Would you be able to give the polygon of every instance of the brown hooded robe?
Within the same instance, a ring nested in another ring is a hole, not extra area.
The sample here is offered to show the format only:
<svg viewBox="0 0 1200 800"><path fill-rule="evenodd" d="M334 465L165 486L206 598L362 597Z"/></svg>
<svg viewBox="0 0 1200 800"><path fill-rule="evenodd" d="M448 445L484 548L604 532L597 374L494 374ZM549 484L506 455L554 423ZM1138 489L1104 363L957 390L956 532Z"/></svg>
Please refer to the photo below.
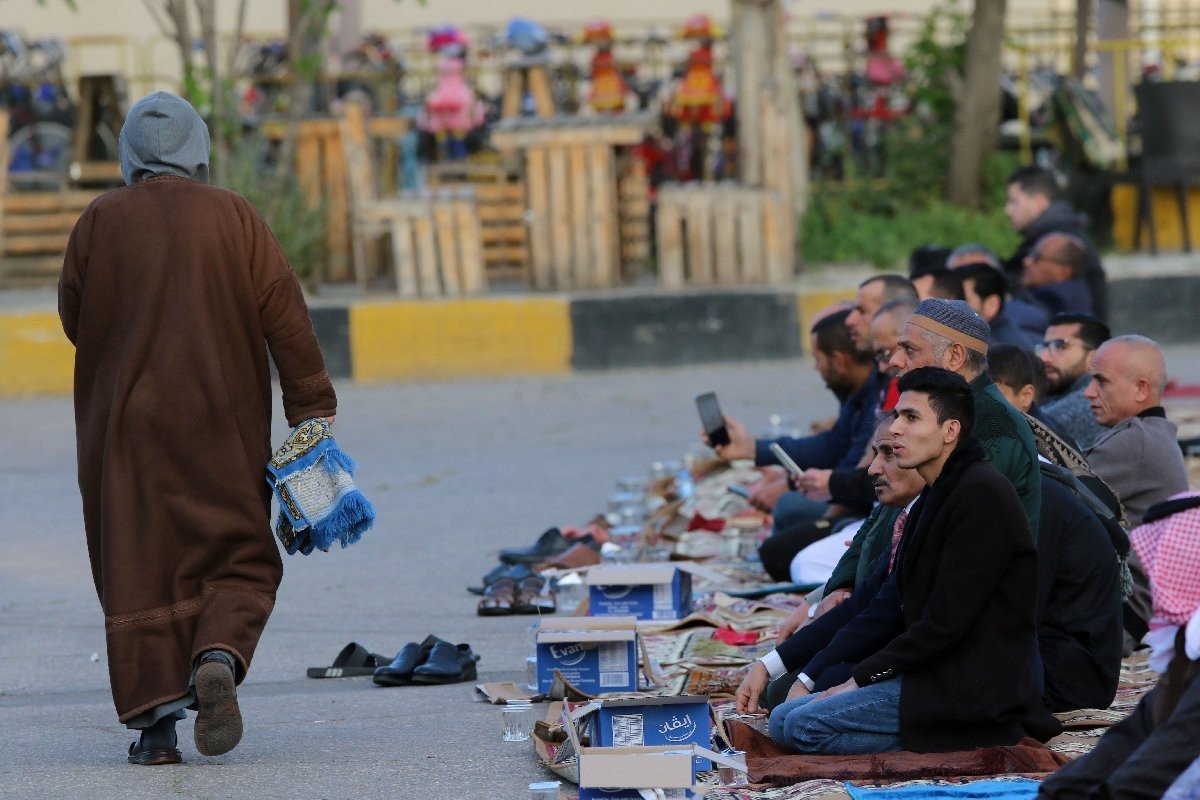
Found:
<svg viewBox="0 0 1200 800"><path fill-rule="evenodd" d="M70 238L58 291L63 328L76 349L74 389L79 480L91 569L104 613L112 693L120 721L186 695L194 657L206 649L221 648L235 655L237 681L243 679L274 602L283 567L271 530L265 468L270 454L271 382L266 343L278 368L288 424L335 413L336 401L298 282L264 220L241 195L185 178L163 175L100 195L83 213Z"/></svg>

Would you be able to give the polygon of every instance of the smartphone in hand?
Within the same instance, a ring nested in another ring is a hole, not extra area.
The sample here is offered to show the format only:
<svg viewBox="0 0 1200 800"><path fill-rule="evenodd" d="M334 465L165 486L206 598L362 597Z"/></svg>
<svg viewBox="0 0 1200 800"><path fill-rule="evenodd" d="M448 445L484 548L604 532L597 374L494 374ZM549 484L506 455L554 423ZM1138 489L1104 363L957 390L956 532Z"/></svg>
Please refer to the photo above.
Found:
<svg viewBox="0 0 1200 800"><path fill-rule="evenodd" d="M794 477L798 479L804 475L804 472L794 461L778 443L770 443L769 448L780 464Z"/></svg>
<svg viewBox="0 0 1200 800"><path fill-rule="evenodd" d="M721 411L715 393L709 392L695 397L696 406L700 416L703 428L712 446L720 446L729 444L731 440Z"/></svg>
<svg viewBox="0 0 1200 800"><path fill-rule="evenodd" d="M750 493L747 488L738 484L731 484L726 487L728 492L745 499L749 499Z"/></svg>

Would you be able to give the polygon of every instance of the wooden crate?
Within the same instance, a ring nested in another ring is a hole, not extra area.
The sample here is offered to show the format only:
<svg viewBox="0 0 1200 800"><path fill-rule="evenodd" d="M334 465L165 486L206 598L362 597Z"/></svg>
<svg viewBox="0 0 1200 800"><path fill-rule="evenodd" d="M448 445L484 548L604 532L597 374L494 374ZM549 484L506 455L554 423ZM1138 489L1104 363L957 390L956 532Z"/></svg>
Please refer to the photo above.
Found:
<svg viewBox="0 0 1200 800"><path fill-rule="evenodd" d="M790 237L785 236L785 227L790 221L790 211L776 192L746 188L732 184L698 183L682 185L664 185L659 189L657 214L659 275L661 284L668 288L702 285L778 284L791 280L794 274L794 260Z"/></svg>
<svg viewBox="0 0 1200 800"><path fill-rule="evenodd" d="M82 212L100 192L96 191L62 191L4 195L0 208L0 286L51 286L57 282L69 236Z"/></svg>
<svg viewBox="0 0 1200 800"><path fill-rule="evenodd" d="M529 280L529 258L528 235L525 218L526 208L525 182L518 168L501 164L482 164L470 162L458 162L430 167L428 174L428 184L431 189L456 188L469 188L473 190L480 220L483 264L489 280Z"/></svg>
<svg viewBox="0 0 1200 800"><path fill-rule="evenodd" d="M403 297L438 297L478 293L486 289L487 281L482 262L480 228L474 197L470 190L443 190L403 194L399 199L378 202L356 210L356 225L363 233L389 236L391 271L395 276L397 293Z"/></svg>
<svg viewBox="0 0 1200 800"><path fill-rule="evenodd" d="M627 153L619 157L618 202L620 253L623 275L626 280L634 280L648 265L652 254L651 239L650 186L643 162Z"/></svg>
<svg viewBox="0 0 1200 800"><path fill-rule="evenodd" d="M645 113L591 118L563 117L506 120L494 129L491 140L501 150L523 155L528 205L530 284L533 288L562 290L612 287L622 283L622 263L617 148L638 143L654 119Z"/></svg>

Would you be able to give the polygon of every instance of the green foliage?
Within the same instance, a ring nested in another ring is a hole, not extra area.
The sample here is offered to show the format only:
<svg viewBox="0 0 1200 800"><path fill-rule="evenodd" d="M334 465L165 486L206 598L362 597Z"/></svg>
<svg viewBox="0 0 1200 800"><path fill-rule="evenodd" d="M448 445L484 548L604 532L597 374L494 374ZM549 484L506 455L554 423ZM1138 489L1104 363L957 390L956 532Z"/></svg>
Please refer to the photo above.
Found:
<svg viewBox="0 0 1200 800"><path fill-rule="evenodd" d="M1002 211L1007 176L1018 164L1017 154L994 151L984 164L984 209L975 212L943 201L948 173L955 104L951 87L960 80L970 20L955 0L948 0L925 17L919 37L905 54L905 66L909 73L914 113L889 125L883 136L883 174L872 181L851 169L846 182L816 184L802 227L801 244L805 260L811 263L868 262L879 268L894 268L905 263L910 252L921 244L933 243L951 247L970 242L982 243L1003 255L1013 251L1019 240Z"/></svg>
<svg viewBox="0 0 1200 800"><path fill-rule="evenodd" d="M263 157L267 145L262 139L253 138L240 141L226 157L224 174L226 187L243 195L259 210L271 228L295 272L308 284L320 274L321 267L327 258L325 211L323 204L310 206L292 171L281 172L265 165Z"/></svg>
<svg viewBox="0 0 1200 800"><path fill-rule="evenodd" d="M805 260L810 263L870 263L879 269L891 269L906 263L909 253L919 245L930 243L952 246L973 242L984 244L1003 256L1014 250L1019 240L999 206L980 213L936 199L923 204L906 204L896 195L879 191L816 192L802 223L801 240Z"/></svg>

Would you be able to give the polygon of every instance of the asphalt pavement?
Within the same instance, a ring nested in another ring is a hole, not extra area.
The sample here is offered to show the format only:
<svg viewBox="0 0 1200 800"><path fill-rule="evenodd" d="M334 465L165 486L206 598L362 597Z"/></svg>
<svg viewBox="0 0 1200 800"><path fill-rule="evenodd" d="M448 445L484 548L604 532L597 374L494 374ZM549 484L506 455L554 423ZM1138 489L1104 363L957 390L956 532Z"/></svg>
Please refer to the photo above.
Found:
<svg viewBox="0 0 1200 800"><path fill-rule="evenodd" d="M580 524L602 509L619 476L644 473L655 460L678 458L697 443L698 421L691 398L715 389L726 412L758 430L772 413L792 413L801 424L836 413L835 403L806 361L784 361L749 365L579 374L573 376L382 386L339 385L338 440L360 462L360 484L380 512L376 528L350 549L285 558L285 575L278 601L239 697L247 729L242 744L227 755L208 759L195 753L190 719L179 726L182 766L145 768L124 763L132 734L117 722L109 694L103 628L86 555L76 482L72 406L69 398L38 398L0 403L7 435L0 456L0 798L508 798L528 798L528 783L553 777L537 766L531 743L502 743L499 708L472 701L472 686L378 688L368 678L315 680L304 677L305 667L325 665L351 640L388 655L430 633L471 645L481 657L479 680L517 680L530 649L529 617L480 618L466 589L494 564L497 549L531 543L549 525ZM1167 351L1173 375L1200 381L1200 363L1183 347ZM286 434L277 408L276 442Z"/></svg>

